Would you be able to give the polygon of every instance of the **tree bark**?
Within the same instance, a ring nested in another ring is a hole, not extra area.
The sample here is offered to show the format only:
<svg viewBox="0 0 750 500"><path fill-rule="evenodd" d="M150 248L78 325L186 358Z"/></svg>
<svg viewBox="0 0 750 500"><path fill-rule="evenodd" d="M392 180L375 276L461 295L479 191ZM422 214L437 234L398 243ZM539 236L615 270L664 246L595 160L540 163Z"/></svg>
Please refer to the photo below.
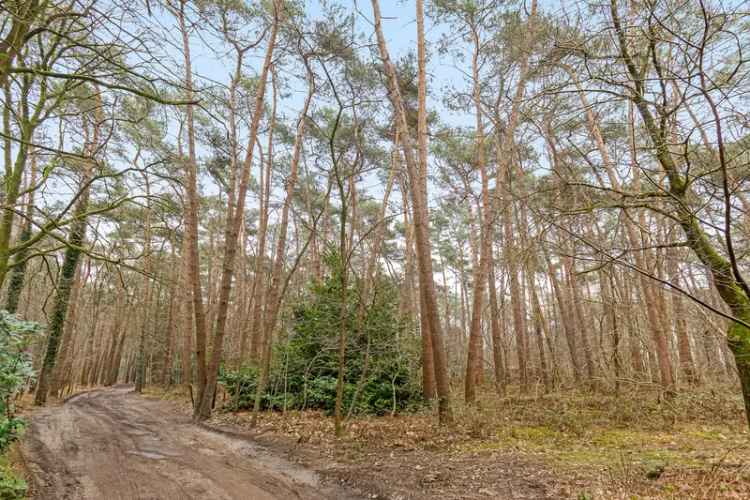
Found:
<svg viewBox="0 0 750 500"><path fill-rule="evenodd" d="M276 239L276 246L269 289L267 295L267 308L261 336L263 348L261 352L260 374L254 400L252 426L257 425L258 414L260 410L261 398L266 388L270 369L272 336L278 319L278 315L283 297L283 276L289 218L290 211L298 178L299 165L303 147L306 127L307 114L316 89L314 75L305 56L305 63L307 71L308 91L297 124L289 175L285 184L285 197Z"/></svg>
<svg viewBox="0 0 750 500"><path fill-rule="evenodd" d="M470 326L465 383L465 402L474 403L476 396L475 384L483 367L482 344L482 326L481 321L483 313L485 292L492 256L494 205L490 196L489 183L489 177L486 164L485 141L484 129L482 117L481 88L479 70L480 40L477 28L472 26L472 37L474 45L472 61L473 96L475 111L475 164L480 173L481 183L481 204L478 208L481 223L480 238L479 265L475 267L471 325Z"/></svg>
<svg viewBox="0 0 750 500"><path fill-rule="evenodd" d="M46 351L39 377L34 401L35 405L45 405L57 359L59 345L65 324L69 306L69 302L74 280L81 254L87 228L86 217L90 194L90 186L89 181L93 175L95 166L95 161L93 157L99 148L99 132L104 120L102 106L98 89L95 89L96 108L93 129L91 137L84 128L85 140L84 150L90 157L82 161L83 172L81 182L84 190L79 198L74 211L74 220L71 227L57 285L57 292L48 334Z"/></svg>
<svg viewBox="0 0 750 500"><path fill-rule="evenodd" d="M188 0L180 0L179 7L175 14L178 20L182 41L182 46L185 69L184 82L187 103L186 108L186 119L188 143L188 159L185 170L185 189L188 201L185 216L186 233L185 237L188 257L188 280L190 284L192 300L192 310L194 318L195 338L195 350L197 370L195 382L197 386L198 397L196 403L201 401L206 384L206 355L207 325L200 274L200 266L198 242L199 207L199 196L197 182L197 165L194 120L192 67L188 32L185 17L185 8Z"/></svg>
<svg viewBox="0 0 750 500"><path fill-rule="evenodd" d="M226 328L229 298L231 292L235 258L237 250L240 227L244 219L245 200L249 182L254 150L263 109L266 82L271 66L280 21L281 7L277 0L274 3L274 18L265 57L256 91L253 116L250 128L246 155L242 167L241 177L235 200L233 202L234 193L228 193L229 203L235 205L229 207L224 239L224 252L217 313L212 345L211 359L206 371L205 387L200 392L199 403L194 414L195 420L205 420L211 415L219 368L223 353L223 345Z"/></svg>
<svg viewBox="0 0 750 500"><path fill-rule="evenodd" d="M429 236L429 221L427 207L427 158L425 92L425 56L422 1L417 0L419 83L419 111L418 122L419 164L415 158L413 141L408 125L397 74L391 62L382 31L382 22L378 0L372 0L375 29L381 58L388 78L389 94L393 104L411 189L420 286L420 292L423 298L433 352L440 421L445 424L452 423L452 417L446 355L443 343L442 326L439 319L432 265Z"/></svg>

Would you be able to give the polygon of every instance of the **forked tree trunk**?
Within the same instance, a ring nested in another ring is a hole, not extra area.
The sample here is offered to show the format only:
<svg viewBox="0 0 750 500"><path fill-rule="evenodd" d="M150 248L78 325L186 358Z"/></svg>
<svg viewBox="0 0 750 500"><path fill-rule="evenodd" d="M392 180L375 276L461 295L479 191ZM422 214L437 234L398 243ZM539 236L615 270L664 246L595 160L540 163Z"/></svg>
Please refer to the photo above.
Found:
<svg viewBox="0 0 750 500"><path fill-rule="evenodd" d="M232 289L235 255L236 257L240 227L244 220L245 199L248 189L254 150L263 109L266 81L271 67L273 54L280 22L281 6L277 0L274 3L274 18L264 61L255 95L254 110L250 128L246 155L242 167L236 196L230 184L228 217L224 237L224 252L215 327L214 331L210 363L206 368L206 378L203 390L199 390L199 396L194 418L198 420L204 420L210 416L213 405L219 368L222 358L230 294Z"/></svg>

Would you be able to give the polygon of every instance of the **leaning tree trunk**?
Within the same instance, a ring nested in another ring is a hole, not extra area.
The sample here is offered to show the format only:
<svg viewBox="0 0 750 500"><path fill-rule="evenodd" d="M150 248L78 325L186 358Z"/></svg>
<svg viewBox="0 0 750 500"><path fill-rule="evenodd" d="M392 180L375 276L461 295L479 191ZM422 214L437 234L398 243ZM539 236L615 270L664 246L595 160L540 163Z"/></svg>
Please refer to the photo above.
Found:
<svg viewBox="0 0 750 500"><path fill-rule="evenodd" d="M34 401L37 406L45 404L57 359L59 345L63 332L68 311L69 301L81 253L87 227L86 213L88 208L90 193L90 184L95 165L94 157L83 160L83 171L80 185L83 186L75 208L69 236L57 285L57 292L48 334L46 350L39 377ZM96 104L92 136L88 136L87 120L84 119L84 133L86 137L84 151L92 156L96 153L99 146L99 131L104 121L102 105L98 88L94 88L94 93Z"/></svg>
<svg viewBox="0 0 750 500"><path fill-rule="evenodd" d="M289 176L286 183L286 189L276 241L276 246L270 284L267 295L267 302L268 306L261 334L263 349L261 355L260 374L254 399L252 425L256 425L262 397L269 377L272 335L276 325L283 295L283 273L289 217L297 181L300 162L305 134L307 115L311 101L316 90L314 76L305 58L307 70L308 90L298 121L293 149Z"/></svg>
<svg viewBox="0 0 750 500"><path fill-rule="evenodd" d="M235 258L237 251L240 227L244 220L245 200L249 184L253 155L263 109L266 82L271 66L280 20L280 5L274 2L274 18L264 62L255 96L254 111L250 129L246 155L242 167L241 176L236 196L236 201L232 200L234 193L228 194L230 207L224 235L224 252L217 313L210 362L206 368L206 376L194 414L195 420L204 420L210 416L214 400L219 368L223 353L223 346L226 329L229 301L233 279Z"/></svg>
<svg viewBox="0 0 750 500"><path fill-rule="evenodd" d="M8 312L15 314L17 310L19 301L25 280L27 261L27 257L29 248L25 245L30 239L32 234L32 221L34 206L35 189L37 169L37 157L32 147L29 153L31 157L31 168L29 181L28 185L30 190L28 195L28 199L25 216L25 223L21 232L16 246L20 248L14 258L14 263L11 272L11 276L7 292L6 307L5 307Z"/></svg>
<svg viewBox="0 0 750 500"><path fill-rule="evenodd" d="M621 23L616 0L610 0L610 12L621 58L634 85L629 97L639 112L646 132L653 146L656 159L667 179L669 196L675 201L672 214L677 220L686 238L686 244L706 267L713 278L713 284L725 305L730 309L732 318L727 331L727 344L734 357L741 385L747 421L750 427L750 288L741 273L732 245L732 205L731 192L728 185L728 168L721 129L722 123L715 103L704 89L703 95L713 115L718 151L718 169L722 178L725 227L723 237L725 257L718 249L719 245L711 240L693 210L694 191L690 182L681 172L671 151L665 126L669 122L663 109L657 108L652 112L645 91L644 75L638 68L629 49L625 31Z"/></svg>
<svg viewBox="0 0 750 500"><path fill-rule="evenodd" d="M59 344L64 328L69 304L69 300L78 264L82 251L81 247L84 240L86 228L86 219L82 216L86 209L88 199L87 195L82 198L75 215L80 217L72 226L57 285L57 293L48 335L47 346L38 382L34 403L38 405L45 405L47 395L56 363Z"/></svg>

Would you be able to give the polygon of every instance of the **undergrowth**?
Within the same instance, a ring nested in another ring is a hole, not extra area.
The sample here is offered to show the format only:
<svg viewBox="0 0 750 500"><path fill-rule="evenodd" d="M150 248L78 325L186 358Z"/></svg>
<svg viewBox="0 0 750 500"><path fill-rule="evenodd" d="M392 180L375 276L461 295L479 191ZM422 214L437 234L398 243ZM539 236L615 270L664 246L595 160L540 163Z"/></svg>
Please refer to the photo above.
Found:
<svg viewBox="0 0 750 500"><path fill-rule="evenodd" d="M13 466L9 457L14 451L12 447L7 449L4 453L0 454L0 500L21 500L26 498L27 487L27 483Z"/></svg>

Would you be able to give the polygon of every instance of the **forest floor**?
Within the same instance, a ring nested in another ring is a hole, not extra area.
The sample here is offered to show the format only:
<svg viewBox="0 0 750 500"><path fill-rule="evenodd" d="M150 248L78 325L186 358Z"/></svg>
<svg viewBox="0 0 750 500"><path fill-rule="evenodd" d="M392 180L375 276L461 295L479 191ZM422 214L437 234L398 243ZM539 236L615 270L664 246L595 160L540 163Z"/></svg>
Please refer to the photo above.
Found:
<svg viewBox="0 0 750 500"><path fill-rule="evenodd" d="M325 500L363 498L335 484L325 484L314 471L286 460L274 452L251 440L214 431L194 425L175 403L134 395L131 385L81 393L65 402L34 411L19 448L31 488L31 497L37 499L105 499L109 500L164 499L240 499L269 500L300 498Z"/></svg>
<svg viewBox="0 0 750 500"><path fill-rule="evenodd" d="M494 394L484 394L478 407L455 406L456 425L451 429L439 428L430 412L384 417L357 418L350 421L345 438L335 439L332 419L316 412L265 413L253 433L255 441L285 451L324 476L362 489L372 498L396 500L449 499L514 499L571 498L579 500L600 499L721 499L750 498L750 440L739 396L733 389L725 388L692 390L667 399L652 391L642 389L615 393L562 392L534 397L498 399ZM249 430L250 413L217 412L210 424L218 427Z"/></svg>
<svg viewBox="0 0 750 500"><path fill-rule="evenodd" d="M88 498L127 499L149 498L334 499L362 498L390 500L527 499L725 499L750 498L750 440L738 395L728 388L694 390L669 399L647 390L601 393L561 392L533 397L499 399L493 394L484 394L476 408L455 403L455 425L449 429L438 427L430 409L389 417L353 418L344 437L335 439L332 419L318 412L263 413L257 428L250 428L251 413L219 411L204 427L190 422L190 404L183 391L150 388L144 397L132 393L130 386L78 394L65 403L34 411L20 449L34 498L84 499Z"/></svg>

